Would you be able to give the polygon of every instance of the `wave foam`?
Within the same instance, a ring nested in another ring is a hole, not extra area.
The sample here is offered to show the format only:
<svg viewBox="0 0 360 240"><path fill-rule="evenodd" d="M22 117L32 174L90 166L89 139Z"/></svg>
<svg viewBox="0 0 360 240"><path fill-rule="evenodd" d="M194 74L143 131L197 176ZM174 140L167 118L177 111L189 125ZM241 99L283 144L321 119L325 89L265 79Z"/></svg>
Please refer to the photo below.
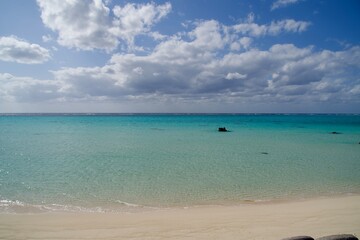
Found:
<svg viewBox="0 0 360 240"><path fill-rule="evenodd" d="M142 208L146 206L136 204L130 203L124 201L118 200L114 201L117 203L121 203L120 204L125 206L128 207L133 207L137 208L141 207Z"/></svg>
<svg viewBox="0 0 360 240"><path fill-rule="evenodd" d="M129 203L124 201L116 200L116 205L112 205L108 207L97 206L93 207L87 207L72 205L52 203L53 204L35 204L25 203L21 201L17 200L0 199L0 213L35 213L58 212L89 212L93 213L120 212L128 212L128 211L132 212L137 210L154 209L154 208L132 203Z"/></svg>
<svg viewBox="0 0 360 240"><path fill-rule="evenodd" d="M112 210L108 209L105 209L100 207L96 207L88 208L79 206L60 204L33 204L25 203L17 200L13 200L3 199L1 200L0 201L0 213L31 213L54 212L95 212L99 213L104 212L109 212Z"/></svg>

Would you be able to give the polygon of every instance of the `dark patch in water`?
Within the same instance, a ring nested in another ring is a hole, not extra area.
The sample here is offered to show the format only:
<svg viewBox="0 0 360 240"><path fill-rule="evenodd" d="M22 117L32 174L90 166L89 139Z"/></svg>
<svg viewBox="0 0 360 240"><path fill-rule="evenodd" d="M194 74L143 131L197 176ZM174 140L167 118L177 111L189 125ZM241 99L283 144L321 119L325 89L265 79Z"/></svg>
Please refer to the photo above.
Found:
<svg viewBox="0 0 360 240"><path fill-rule="evenodd" d="M261 152L261 154L266 155L270 154L267 152Z"/></svg>
<svg viewBox="0 0 360 240"><path fill-rule="evenodd" d="M218 132L227 132L229 131L225 128L227 127L219 127L218 130Z"/></svg>
<svg viewBox="0 0 360 240"><path fill-rule="evenodd" d="M151 130L160 131L165 131L165 129L159 128L150 128Z"/></svg>

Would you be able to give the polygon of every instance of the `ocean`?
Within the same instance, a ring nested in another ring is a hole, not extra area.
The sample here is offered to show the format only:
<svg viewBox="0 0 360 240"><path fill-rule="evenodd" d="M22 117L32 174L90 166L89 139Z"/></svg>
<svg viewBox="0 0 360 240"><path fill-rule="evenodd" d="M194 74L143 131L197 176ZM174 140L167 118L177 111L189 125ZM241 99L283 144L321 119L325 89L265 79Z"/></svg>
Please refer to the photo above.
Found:
<svg viewBox="0 0 360 240"><path fill-rule="evenodd" d="M360 115L229 114L95 114L2 114L0 118L0 212L18 213L64 211L116 212L211 205L253 204L272 201L282 201L353 194L360 194ZM230 132L218 132L218 127L226 127Z"/></svg>

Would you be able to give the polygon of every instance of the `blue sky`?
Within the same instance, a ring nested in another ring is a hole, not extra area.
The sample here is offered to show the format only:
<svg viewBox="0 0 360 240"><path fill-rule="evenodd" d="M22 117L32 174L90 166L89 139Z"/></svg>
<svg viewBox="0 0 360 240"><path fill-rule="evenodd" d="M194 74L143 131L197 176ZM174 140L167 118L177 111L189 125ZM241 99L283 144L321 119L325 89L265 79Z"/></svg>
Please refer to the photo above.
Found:
<svg viewBox="0 0 360 240"><path fill-rule="evenodd" d="M360 0L335 1L285 0L238 1L233 0L219 1L202 0L190 1L178 0L170 1L62 0L39 0L35 1L5 0L0 2L0 112L240 112L343 113L360 113L360 31L358 26L360 22Z"/></svg>

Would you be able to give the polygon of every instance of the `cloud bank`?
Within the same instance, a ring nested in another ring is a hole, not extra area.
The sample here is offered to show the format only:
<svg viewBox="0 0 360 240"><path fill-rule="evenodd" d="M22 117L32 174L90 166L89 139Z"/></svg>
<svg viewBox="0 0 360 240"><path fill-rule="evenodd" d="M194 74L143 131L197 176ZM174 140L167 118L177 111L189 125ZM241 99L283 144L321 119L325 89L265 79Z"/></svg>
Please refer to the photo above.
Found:
<svg viewBox="0 0 360 240"><path fill-rule="evenodd" d="M354 46L341 50L318 50L313 46L300 47L291 43L271 44L265 48L259 44L263 39L290 34L299 36L314 26L311 22L292 19L282 19L261 24L254 21L254 15L250 13L246 20L230 25L225 25L216 20L199 20L188 22L184 31L180 31L172 35L165 35L161 32L153 31L153 27L170 13L172 7L170 3L159 5L153 3L116 5L111 9L101 0L67 1L37 0L44 25L58 34L57 38L50 35L44 35L42 40L48 44L57 42L66 47L89 51L100 50L110 58L106 63L95 67L67 67L51 70L52 77L43 80L6 73L0 73L0 101L11 103L71 103L142 104L159 103L165 106L184 106L184 110L197 104L204 106L216 105L249 106L269 104L314 105L318 103L335 104L360 104L360 46ZM4 61L15 61L19 63L41 63L50 59L49 51L35 44L11 36L0 38L0 59ZM136 46L136 38L141 35L152 39L154 46L140 53L136 52L143 46ZM276 1L277 9L297 1Z"/></svg>
<svg viewBox="0 0 360 240"><path fill-rule="evenodd" d="M313 47L299 48L292 44L275 44L265 51L243 45L239 51L231 48L234 42L240 42L245 37L255 36L252 31L239 31L237 26L225 26L214 20L196 22L195 28L182 37L175 35L161 42L147 55L136 55L132 53L114 53L106 65L99 67L85 67L65 68L53 71L54 79L44 81L28 78L22 78L6 74L0 76L0 88L3 98L19 101L114 101L169 101L182 103L191 102L255 103L268 102L278 103L283 102L304 103L334 101L339 101L343 102L360 100L360 81L359 77L360 61L360 46L341 51L314 51ZM272 31L266 30L263 34L278 34L283 31L301 30L300 26L285 28L286 24L279 24L280 30ZM266 29L272 29L269 24Z"/></svg>

